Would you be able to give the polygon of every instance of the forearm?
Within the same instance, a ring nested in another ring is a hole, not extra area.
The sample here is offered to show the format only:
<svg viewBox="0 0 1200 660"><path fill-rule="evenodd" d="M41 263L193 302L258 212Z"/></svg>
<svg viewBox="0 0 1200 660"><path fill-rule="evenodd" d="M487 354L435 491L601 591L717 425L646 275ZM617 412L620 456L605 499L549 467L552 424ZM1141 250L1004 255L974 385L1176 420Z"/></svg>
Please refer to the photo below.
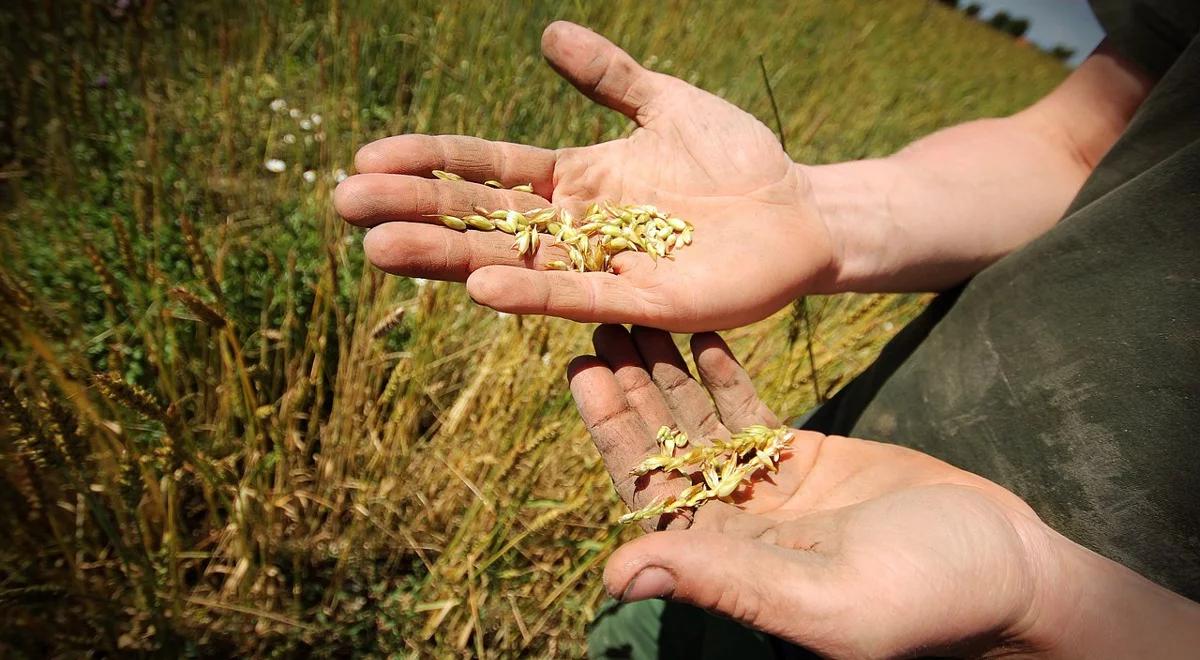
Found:
<svg viewBox="0 0 1200 660"><path fill-rule="evenodd" d="M1131 657L1176 658L1193 657L1200 646L1200 605L1159 586L1123 566L1060 537L1059 566L1055 569L1057 583L1043 602L1043 609L1029 633L1046 658Z"/></svg>
<svg viewBox="0 0 1200 660"><path fill-rule="evenodd" d="M1117 57L1101 49L1047 98L1010 118L980 120L939 131L886 158L812 167L798 166L809 181L818 210L833 239L837 262L836 275L825 292L940 290L956 284L1048 230L1059 219L1099 159L1119 135L1153 83Z"/></svg>

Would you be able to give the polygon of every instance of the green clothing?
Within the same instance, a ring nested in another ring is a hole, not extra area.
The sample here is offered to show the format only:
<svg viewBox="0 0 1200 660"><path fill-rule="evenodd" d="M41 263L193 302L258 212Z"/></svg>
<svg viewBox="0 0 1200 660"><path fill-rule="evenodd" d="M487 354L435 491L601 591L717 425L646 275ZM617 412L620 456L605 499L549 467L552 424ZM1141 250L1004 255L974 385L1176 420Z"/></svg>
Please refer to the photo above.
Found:
<svg viewBox="0 0 1200 660"><path fill-rule="evenodd" d="M939 298L887 346L878 361L803 422L805 428L908 445L1002 484L1029 502L1047 523L1070 538L1193 600L1200 600L1200 37L1200 1L1105 0L1092 3L1114 49L1160 79L1118 142L1095 169L1060 222L1048 232ZM685 616L686 606L639 603L615 608L597 622L590 639L592 657L683 657L657 640L670 636L667 619ZM803 651L777 642L769 650L756 645L735 657L798 658ZM708 615L692 624L691 640L714 638L694 626L725 630L729 623Z"/></svg>
<svg viewBox="0 0 1200 660"><path fill-rule="evenodd" d="M1059 223L1035 241L995 263L956 291L944 295L890 343L878 361L806 422L809 428L904 444L991 479L1025 499L1047 523L1066 536L1193 600L1200 600L1200 76L1200 3L1098 2L1094 5L1115 49L1160 79L1118 142L1100 162Z"/></svg>

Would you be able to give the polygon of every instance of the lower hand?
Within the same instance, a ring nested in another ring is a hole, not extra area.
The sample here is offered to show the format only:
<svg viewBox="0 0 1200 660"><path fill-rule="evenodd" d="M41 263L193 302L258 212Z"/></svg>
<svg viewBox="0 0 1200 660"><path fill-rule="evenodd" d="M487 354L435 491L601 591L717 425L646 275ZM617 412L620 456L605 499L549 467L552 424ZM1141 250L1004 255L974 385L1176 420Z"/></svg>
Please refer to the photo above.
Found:
<svg viewBox="0 0 1200 660"><path fill-rule="evenodd" d="M940 654L973 655L1002 651L1053 653L1087 643L1087 589L1131 599L1142 593L1148 603L1172 595L1127 570L1073 544L1047 527L1023 501L998 485L920 453L893 445L795 430L791 449L784 452L777 474L761 475L735 493L731 502L710 501L692 515L647 522L647 529L663 528L620 547L608 562L604 579L610 595L623 601L662 597L706 608L820 653L841 658ZM700 381L693 380L668 333L603 325L593 337L597 355L577 358L569 367L572 394L622 498L632 509L642 507L689 484L685 477L631 479L629 470L658 449L654 432L662 425L677 426L697 442L756 424L778 426L779 421L757 397L748 376L716 334L695 335L691 342ZM1097 612L1102 627L1111 631L1106 612Z"/></svg>

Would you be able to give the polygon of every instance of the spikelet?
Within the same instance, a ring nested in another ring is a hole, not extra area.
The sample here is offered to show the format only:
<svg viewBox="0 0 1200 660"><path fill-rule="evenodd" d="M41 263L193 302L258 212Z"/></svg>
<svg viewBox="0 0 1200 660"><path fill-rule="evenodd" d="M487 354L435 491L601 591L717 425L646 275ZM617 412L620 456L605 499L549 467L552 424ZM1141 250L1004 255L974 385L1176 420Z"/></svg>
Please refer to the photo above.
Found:
<svg viewBox="0 0 1200 660"><path fill-rule="evenodd" d="M679 494L667 498L621 517L620 522L625 524L677 512L684 509L695 509L712 499L727 500L755 474L763 470L772 472L777 470L781 452L790 446L792 432L788 427L772 428L761 425L754 425L734 434L728 439L714 439L710 445L695 447L678 455L674 451L689 444L687 436L666 426L660 427L657 437L660 453L648 457L631 470L631 474L640 476L653 472L678 472L692 477L694 483Z"/></svg>
<svg viewBox="0 0 1200 660"><path fill-rule="evenodd" d="M6 434L11 434L19 453L39 468L62 466L66 461L57 446L46 437L45 429L35 415L36 404L20 395L5 382L0 379L0 409L3 413L3 426Z"/></svg>
<svg viewBox="0 0 1200 660"><path fill-rule="evenodd" d="M200 320L216 329L224 328L228 323L227 319L217 310L189 291L181 287L175 287L170 290L170 295L180 302L192 312Z"/></svg>
<svg viewBox="0 0 1200 660"><path fill-rule="evenodd" d="M201 274L212 294L220 298L222 291L208 256L200 242L199 237L188 215L180 215L180 225L183 236L186 251L196 271Z"/></svg>
<svg viewBox="0 0 1200 660"><path fill-rule="evenodd" d="M84 242L83 249L101 283L101 287L105 295L115 305L120 306L124 304L124 299L120 286L115 277L91 242Z"/></svg>
<svg viewBox="0 0 1200 660"><path fill-rule="evenodd" d="M514 236L512 248L521 256L536 254L543 237L551 237L566 250L570 263L562 260L551 260L544 267L551 270L611 271L612 256L623 251L645 252L655 259L671 256L674 251L691 244L694 227L686 221L663 212L651 205L621 205L607 201L601 204L592 203L585 212L583 224L576 226L570 213L565 209L550 207L521 211L502 209L491 210L475 207L475 214L461 217L450 215L435 215L445 226L458 231L473 229L483 231L499 230ZM441 180L462 181L462 176L434 169L431 174ZM508 189L513 191L533 193L532 184L520 184ZM492 188L504 188L500 181L488 180L483 184Z"/></svg>
<svg viewBox="0 0 1200 660"><path fill-rule="evenodd" d="M137 385L126 382L118 373L97 373L92 376L93 383L102 396L111 401L136 412L149 419L166 422L167 417L166 410L151 393Z"/></svg>
<svg viewBox="0 0 1200 660"><path fill-rule="evenodd" d="M379 321L374 327L371 332L372 338L378 340L384 337L401 324L405 316L406 310L403 306L398 306Z"/></svg>
<svg viewBox="0 0 1200 660"><path fill-rule="evenodd" d="M130 235L124 219L115 214L111 216L111 224L121 260L127 274L132 277L140 274L138 269Z"/></svg>
<svg viewBox="0 0 1200 660"><path fill-rule="evenodd" d="M39 300L35 299L26 286L15 277L0 268L0 301L17 311L17 317L26 318L47 336L55 338L62 338L66 336L62 324L54 320L52 315L44 308Z"/></svg>

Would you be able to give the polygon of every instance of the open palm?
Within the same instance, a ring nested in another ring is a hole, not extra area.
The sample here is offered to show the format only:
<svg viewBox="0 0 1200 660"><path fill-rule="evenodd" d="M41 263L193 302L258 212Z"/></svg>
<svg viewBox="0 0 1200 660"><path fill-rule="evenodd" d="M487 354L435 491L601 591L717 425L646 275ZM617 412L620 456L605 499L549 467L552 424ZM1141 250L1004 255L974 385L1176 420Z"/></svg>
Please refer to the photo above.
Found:
<svg viewBox="0 0 1200 660"><path fill-rule="evenodd" d="M915 451L881 443L796 431L792 449L784 453L777 473L763 476L734 494L732 501L706 503L695 516L648 522L648 527L667 529L641 537L616 550L604 574L609 592L625 601L664 596L707 608L821 653L841 657L877 657L921 653L976 654L1012 643L1031 615L1047 578L1041 570L1052 533L1020 499L993 483ZM694 381L668 334L659 331L602 326L594 338L597 355L579 358L569 367L573 396L624 501L637 509L688 484L682 476L632 479L628 470L657 449L653 431L663 424L681 427L699 442L754 424L778 425L778 420L758 399L747 376L716 334L695 335L692 347L701 382Z"/></svg>
<svg viewBox="0 0 1200 660"><path fill-rule="evenodd" d="M766 317L800 293L818 290L833 268L834 253L827 230L818 218L807 182L766 126L734 105L675 78L643 69L628 55L602 37L579 26L560 22L547 27L542 48L551 65L585 94L633 119L639 126L629 137L593 146L555 150L455 136L406 135L380 140L361 149L356 162L359 174L342 183L335 198L339 212L351 223L374 227L364 241L369 259L391 273L465 281L474 300L505 312L550 314L580 321L631 322L682 332L735 327ZM529 209L552 204L576 211L604 199L629 204L652 204L695 225L694 244L658 262L643 253L621 253L613 261L613 274L543 271L546 262L564 258L563 249L548 241L534 256L518 257L506 236L476 232L460 234L429 222L431 214L470 214L472 207ZM481 185L489 179L512 185L532 182L534 193L497 190ZM434 168L462 174L464 181L443 181L432 178Z"/></svg>

